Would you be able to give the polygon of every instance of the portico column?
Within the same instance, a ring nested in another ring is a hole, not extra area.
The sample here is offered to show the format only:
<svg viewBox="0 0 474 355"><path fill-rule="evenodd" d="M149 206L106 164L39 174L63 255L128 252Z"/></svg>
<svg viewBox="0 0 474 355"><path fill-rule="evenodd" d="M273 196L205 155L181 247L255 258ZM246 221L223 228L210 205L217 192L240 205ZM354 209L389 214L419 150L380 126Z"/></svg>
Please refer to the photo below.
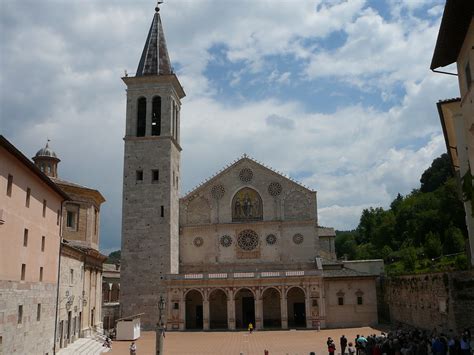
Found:
<svg viewBox="0 0 474 355"><path fill-rule="evenodd" d="M320 294L319 311L319 315L321 328L325 328L326 326L326 311L325 294L325 290L324 279L321 279L320 282L320 289L319 287Z"/></svg>
<svg viewBox="0 0 474 355"><path fill-rule="evenodd" d="M256 295L255 302L255 329L259 330L263 328L263 303L261 290L257 289L255 292L255 297Z"/></svg>
<svg viewBox="0 0 474 355"><path fill-rule="evenodd" d="M181 330L185 330L186 318L186 305L184 293L183 294L183 295L181 299L180 298L179 306L180 310L179 315L179 329Z"/></svg>
<svg viewBox="0 0 474 355"><path fill-rule="evenodd" d="M228 329L231 330L235 330L236 326L235 321L235 306L234 291L230 289L227 289L227 311Z"/></svg>
<svg viewBox="0 0 474 355"><path fill-rule="evenodd" d="M210 312L209 305L208 290L204 291L203 306L203 330L209 330L209 326Z"/></svg>
<svg viewBox="0 0 474 355"><path fill-rule="evenodd" d="M281 323L282 329L288 329L288 320L287 301L287 296L284 288L282 286L281 291L280 303L281 315Z"/></svg>
<svg viewBox="0 0 474 355"><path fill-rule="evenodd" d="M311 327L312 329L312 324L311 305L310 290L307 286L307 288L305 288L305 306L306 324L306 328L310 329Z"/></svg>

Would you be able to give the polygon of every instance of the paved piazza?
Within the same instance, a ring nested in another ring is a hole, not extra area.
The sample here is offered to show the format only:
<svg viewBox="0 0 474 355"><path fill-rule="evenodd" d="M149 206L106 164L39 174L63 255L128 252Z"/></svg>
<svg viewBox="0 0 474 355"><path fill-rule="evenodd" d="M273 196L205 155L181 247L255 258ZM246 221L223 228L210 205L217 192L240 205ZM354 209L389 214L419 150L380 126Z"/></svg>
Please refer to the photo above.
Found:
<svg viewBox="0 0 474 355"><path fill-rule="evenodd" d="M339 338L343 333L351 341L357 334L366 335L375 333L379 335L380 331L369 327L361 328L353 328L322 330L320 332L313 330L265 331L257 331L250 335L246 332L170 332L166 334L164 352L167 355L241 355L263 355L265 349L269 350L269 355L308 355L310 351L315 351L317 355L327 354L326 341L328 336L336 340L337 348L336 353L340 352L339 345ZM154 332L143 332L141 337L137 342L137 355L149 355L154 353L155 336ZM129 355L128 348L131 342L123 342L116 341L113 344L113 348L109 355Z"/></svg>

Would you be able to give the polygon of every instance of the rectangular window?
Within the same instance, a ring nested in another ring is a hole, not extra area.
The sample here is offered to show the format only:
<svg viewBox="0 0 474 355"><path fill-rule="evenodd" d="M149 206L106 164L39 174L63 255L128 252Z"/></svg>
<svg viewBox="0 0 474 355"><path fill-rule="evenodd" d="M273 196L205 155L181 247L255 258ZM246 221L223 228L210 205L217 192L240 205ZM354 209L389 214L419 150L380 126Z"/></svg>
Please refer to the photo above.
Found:
<svg viewBox="0 0 474 355"><path fill-rule="evenodd" d="M137 170L136 173L136 181L143 181L143 171L141 170Z"/></svg>
<svg viewBox="0 0 474 355"><path fill-rule="evenodd" d="M161 209L161 217L164 217L164 207L162 204Z"/></svg>
<svg viewBox="0 0 474 355"><path fill-rule="evenodd" d="M29 230L25 228L24 231L24 237L23 246L26 247L27 247L28 243L28 238Z"/></svg>
<svg viewBox="0 0 474 355"><path fill-rule="evenodd" d="M467 88L469 90L472 80L471 74L470 65L469 61L468 61L465 68L465 73Z"/></svg>
<svg viewBox="0 0 474 355"><path fill-rule="evenodd" d="M27 187L26 196L25 206L28 208L30 207L30 202L31 190L32 189L28 188Z"/></svg>
<svg viewBox="0 0 474 355"><path fill-rule="evenodd" d="M158 182L159 180L159 170L157 169L153 170L152 171L152 182Z"/></svg>
<svg viewBox="0 0 474 355"><path fill-rule="evenodd" d="M98 211L95 207L94 210L94 232L96 236L98 233L98 218L99 216Z"/></svg>
<svg viewBox="0 0 474 355"><path fill-rule="evenodd" d="M68 228L75 229L76 225L76 213L72 211L67 211L67 224L66 224Z"/></svg>
<svg viewBox="0 0 474 355"><path fill-rule="evenodd" d="M36 316L37 321L40 321L41 319L41 304L37 304L37 318Z"/></svg>
<svg viewBox="0 0 474 355"><path fill-rule="evenodd" d="M338 297L338 305L342 306L343 304L344 306L344 298L342 297Z"/></svg>
<svg viewBox="0 0 474 355"><path fill-rule="evenodd" d="M21 280L25 280L26 270L26 264L22 264L21 271Z"/></svg>
<svg viewBox="0 0 474 355"><path fill-rule="evenodd" d="M46 217L46 213L47 201L45 200L43 200L43 217Z"/></svg>
<svg viewBox="0 0 474 355"><path fill-rule="evenodd" d="M12 193L13 177L13 176L9 174L8 176L7 189L7 196L11 197Z"/></svg>
<svg viewBox="0 0 474 355"><path fill-rule="evenodd" d="M18 308L18 324L22 324L23 312L23 305L19 305Z"/></svg>
<svg viewBox="0 0 474 355"><path fill-rule="evenodd" d="M44 252L45 250L45 236L42 236L41 247L41 251Z"/></svg>
<svg viewBox="0 0 474 355"><path fill-rule="evenodd" d="M39 274L39 281L42 282L43 280L43 267L40 267Z"/></svg>
<svg viewBox="0 0 474 355"><path fill-rule="evenodd" d="M72 269L70 269L70 284L72 285L74 281L74 270Z"/></svg>
<svg viewBox="0 0 474 355"><path fill-rule="evenodd" d="M362 296L358 296L357 299L357 303L358 305L362 305L363 304L363 300Z"/></svg>

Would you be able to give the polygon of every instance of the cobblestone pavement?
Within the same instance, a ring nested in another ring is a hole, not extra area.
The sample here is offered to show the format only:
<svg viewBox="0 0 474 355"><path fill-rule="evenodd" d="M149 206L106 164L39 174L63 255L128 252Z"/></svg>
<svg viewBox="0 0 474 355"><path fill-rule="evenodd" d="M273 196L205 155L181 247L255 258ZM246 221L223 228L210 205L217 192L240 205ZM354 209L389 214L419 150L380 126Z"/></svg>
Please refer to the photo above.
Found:
<svg viewBox="0 0 474 355"><path fill-rule="evenodd" d="M358 335L380 334L380 331L369 327L353 328L323 330L319 332L311 330L265 331L257 331L252 334L245 332L167 332L165 340L164 355L264 355L264 349L268 350L270 355L308 355L310 351L315 351L317 355L327 354L326 339L331 336L336 342L336 354L339 354L339 338L343 333L351 342ZM137 355L155 355L155 332L142 332L142 336L137 342ZM115 341L110 355L129 355L128 348L131 342L123 342Z"/></svg>

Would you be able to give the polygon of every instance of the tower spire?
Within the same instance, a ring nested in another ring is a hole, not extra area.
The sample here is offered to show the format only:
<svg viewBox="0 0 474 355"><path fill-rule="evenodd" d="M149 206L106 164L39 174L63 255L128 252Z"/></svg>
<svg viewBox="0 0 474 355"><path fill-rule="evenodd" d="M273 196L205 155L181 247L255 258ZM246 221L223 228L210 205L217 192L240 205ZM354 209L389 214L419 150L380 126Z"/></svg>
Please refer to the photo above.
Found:
<svg viewBox="0 0 474 355"><path fill-rule="evenodd" d="M163 1L158 1L155 8L155 12L145 44L137 70L136 76L153 75L168 75L172 74L172 71L162 24L159 12L160 10L159 5L163 3Z"/></svg>

